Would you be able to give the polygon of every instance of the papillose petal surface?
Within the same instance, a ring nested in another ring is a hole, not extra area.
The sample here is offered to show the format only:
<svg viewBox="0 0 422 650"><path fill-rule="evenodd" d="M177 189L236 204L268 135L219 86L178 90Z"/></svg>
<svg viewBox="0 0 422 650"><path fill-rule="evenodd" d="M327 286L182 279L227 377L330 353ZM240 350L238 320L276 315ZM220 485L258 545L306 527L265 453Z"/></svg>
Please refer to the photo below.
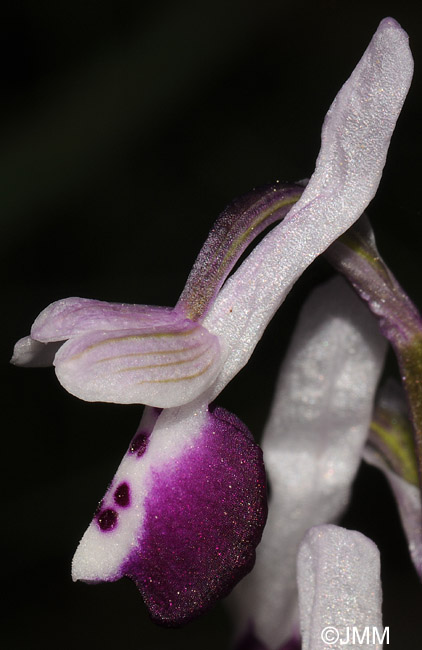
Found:
<svg viewBox="0 0 422 650"><path fill-rule="evenodd" d="M144 419L103 500L93 521L81 541L73 560L73 579L90 581L115 580L125 575L135 581L153 618L166 625L179 625L202 613L228 592L253 566L256 546L259 542L266 517L265 475L261 451L244 425L234 416L223 409L207 410L206 405L193 409L189 407L164 411L160 416L149 413L150 422Z"/></svg>
<svg viewBox="0 0 422 650"><path fill-rule="evenodd" d="M382 599L379 552L375 544L359 532L351 531L332 525L314 527L308 532L301 545L298 556L298 576L300 612L302 639L302 650L326 650L328 646L334 650L351 650L358 647L364 650L382 650L382 643L377 640L383 638L383 631L381 609Z"/></svg>
<svg viewBox="0 0 422 650"><path fill-rule="evenodd" d="M358 219L376 192L382 173L391 136L409 87L413 71L413 62L408 43L408 36L391 17L383 20L358 65L335 99L328 113L323 126L321 148L314 173L298 202L291 209L282 223L266 236L223 287L212 309L204 321L204 325L227 342L229 354L215 385L213 396L217 395L247 361L269 321L282 302L294 283L311 262Z"/></svg>
<svg viewBox="0 0 422 650"><path fill-rule="evenodd" d="M89 332L104 330L108 331L126 329L134 329L141 326L150 329L175 325L180 319L179 314L175 313L171 308L121 303L112 303L90 299L73 297L56 301L43 310L35 320L31 329L31 335L34 339L44 342L63 340Z"/></svg>

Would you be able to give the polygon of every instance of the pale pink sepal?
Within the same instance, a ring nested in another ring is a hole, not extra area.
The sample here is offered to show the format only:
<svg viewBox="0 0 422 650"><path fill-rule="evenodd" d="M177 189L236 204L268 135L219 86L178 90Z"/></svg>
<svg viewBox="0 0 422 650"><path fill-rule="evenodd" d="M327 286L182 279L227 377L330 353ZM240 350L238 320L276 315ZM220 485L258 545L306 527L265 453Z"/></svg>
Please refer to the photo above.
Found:
<svg viewBox="0 0 422 650"><path fill-rule="evenodd" d="M41 312L34 322L31 328L31 337L42 342L61 341L90 331L133 329L140 327L149 328L171 326L179 322L182 317L171 308L132 304L115 303L76 297L72 297L53 302Z"/></svg>
<svg viewBox="0 0 422 650"><path fill-rule="evenodd" d="M302 196L279 225L261 242L222 289L214 306L204 322L206 327L226 340L230 353L214 388L214 395L218 394L247 361L269 321L282 302L294 283L311 262L358 219L375 194L380 180L393 130L411 82L413 66L407 35L391 17L382 21L357 67L339 92L328 112L323 126L321 148L315 170Z"/></svg>

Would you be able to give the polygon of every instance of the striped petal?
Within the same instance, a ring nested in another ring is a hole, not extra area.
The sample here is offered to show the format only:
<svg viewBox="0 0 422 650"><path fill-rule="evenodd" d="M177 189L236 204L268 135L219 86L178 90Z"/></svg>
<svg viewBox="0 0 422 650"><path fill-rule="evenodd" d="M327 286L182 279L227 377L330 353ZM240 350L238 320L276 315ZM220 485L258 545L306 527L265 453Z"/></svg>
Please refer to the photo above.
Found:
<svg viewBox="0 0 422 650"><path fill-rule="evenodd" d="M148 327L152 328L165 326L172 327L184 317L173 309L160 307L114 303L75 297L71 297L54 302L42 311L33 323L30 336L22 338L16 343L11 361L15 366L40 367L53 365L55 354L65 340L91 331L121 329Z"/></svg>
<svg viewBox="0 0 422 650"><path fill-rule="evenodd" d="M200 324L184 319L170 328L167 324L135 329L89 332L71 339L62 345L55 358L56 374L61 384L71 393L84 400L124 403L140 403L163 408L181 405L191 401L206 389L215 378L221 366L220 346L217 337L211 334Z"/></svg>
<svg viewBox="0 0 422 650"><path fill-rule="evenodd" d="M113 581L125 575L133 579L139 588L153 618L168 625L178 625L202 613L228 592L253 566L256 546L260 539L266 516L265 477L261 452L246 428L236 417L220 408L210 412L204 404L163 411L157 421L157 413L148 408L139 430L132 442L94 519L81 541L73 561L73 579L88 581Z"/></svg>
<svg viewBox="0 0 422 650"><path fill-rule="evenodd" d="M31 336L20 340L15 347L12 361L15 365L36 366L55 365L58 379L69 392L84 400L123 403L140 403L163 408L181 405L193 400L215 380L222 363L219 340L200 324L190 321L181 310L138 305L118 304L80 298L68 298L51 304L36 319L31 329Z"/></svg>

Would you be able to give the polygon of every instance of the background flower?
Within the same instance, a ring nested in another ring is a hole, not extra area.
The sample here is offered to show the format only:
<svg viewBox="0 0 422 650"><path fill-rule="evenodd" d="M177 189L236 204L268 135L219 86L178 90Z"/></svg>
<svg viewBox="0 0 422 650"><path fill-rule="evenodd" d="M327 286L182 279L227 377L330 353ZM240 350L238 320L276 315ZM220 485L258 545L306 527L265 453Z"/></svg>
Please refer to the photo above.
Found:
<svg viewBox="0 0 422 650"><path fill-rule="evenodd" d="M250 633L269 650L278 650L294 635L298 625L297 582L296 561L300 545L310 527L338 521L345 510L350 496L350 489L359 467L371 420L375 393L385 360L386 342L379 331L376 320L342 278L337 277L315 289L303 306L288 350L278 376L270 412L263 434L262 445L270 488L268 519L257 554L255 568L235 589L227 602L234 616L238 639L247 638ZM335 602L325 603L322 598L321 607L335 607Z"/></svg>
<svg viewBox="0 0 422 650"><path fill-rule="evenodd" d="M7 305L3 360L8 359L16 336L26 334L35 312L63 295L97 296L102 299L172 305L176 301L190 267L216 215L234 197L266 181L302 178L312 172L319 145L320 126L328 104L359 58L382 16L392 14L409 33L415 60L421 62L420 9L410 2L338 3L334 1L284 3L273 1L253 5L215 0L212 4L191 2L148 4L128 2L116 12L114 3L11 3L2 23L2 69L6 98L1 107L4 144L1 153L4 300ZM26 372L3 366L6 458L11 459L5 472L5 519L8 523L6 585L13 614L7 631L8 647L84 648L101 638L102 647L169 648L223 647L228 638L228 621L217 611L180 633L158 630L149 622L130 582L92 589L69 582L70 556L128 441L126 432L137 429L139 408L79 403L59 388L52 373ZM398 126L380 190L369 211L383 255L417 305L422 303L420 280L415 268L421 241L420 200L415 190L420 178L420 79L418 72ZM394 512L382 482L369 468L360 477L347 524L375 539L383 554L385 612L395 630L389 647L421 647L421 595ZM279 362L298 308L311 283L328 273L323 261L299 283L245 371L227 389L221 403L237 413L255 433L263 427ZM377 491L388 505L375 524L373 510ZM372 489L368 495L364 479L370 472Z"/></svg>

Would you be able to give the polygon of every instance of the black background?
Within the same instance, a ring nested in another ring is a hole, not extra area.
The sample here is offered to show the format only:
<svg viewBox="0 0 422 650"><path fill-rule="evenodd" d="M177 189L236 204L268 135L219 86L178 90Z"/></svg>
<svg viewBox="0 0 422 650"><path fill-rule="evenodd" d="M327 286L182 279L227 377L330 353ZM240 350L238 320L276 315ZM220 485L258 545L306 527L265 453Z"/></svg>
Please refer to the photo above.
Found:
<svg viewBox="0 0 422 650"><path fill-rule="evenodd" d="M255 186L276 180L296 180L312 174L324 114L366 47L381 18L392 14L409 33L416 66L414 82L395 133L380 189L369 210L381 252L415 302L422 308L422 287L420 282L421 218L420 188L422 29L418 2L285 1L140 2L82 1L64 2L22 1L3 4L0 26L1 140L0 155L3 315L2 358L4 455L2 513L4 542L2 591L7 601L6 648L99 648L144 649L228 648L230 623L221 606L184 630L162 630L151 623L133 584L128 581L94 587L70 582L70 562L75 548L140 419L140 407L83 403L63 391L51 370L24 370L7 366L15 340L28 333L32 321L42 308L61 297L80 296L120 302L173 305L182 289L187 273L216 216L230 200ZM408 558L406 546L388 489L375 470L362 468L345 523L372 537L382 550L386 625L390 625L390 648L413 650L422 647L422 591ZM258 437L262 431L276 374L301 303L312 286L331 272L320 260L302 278L271 325L249 364L221 395L218 402L240 416ZM388 368L396 373L393 359Z"/></svg>

